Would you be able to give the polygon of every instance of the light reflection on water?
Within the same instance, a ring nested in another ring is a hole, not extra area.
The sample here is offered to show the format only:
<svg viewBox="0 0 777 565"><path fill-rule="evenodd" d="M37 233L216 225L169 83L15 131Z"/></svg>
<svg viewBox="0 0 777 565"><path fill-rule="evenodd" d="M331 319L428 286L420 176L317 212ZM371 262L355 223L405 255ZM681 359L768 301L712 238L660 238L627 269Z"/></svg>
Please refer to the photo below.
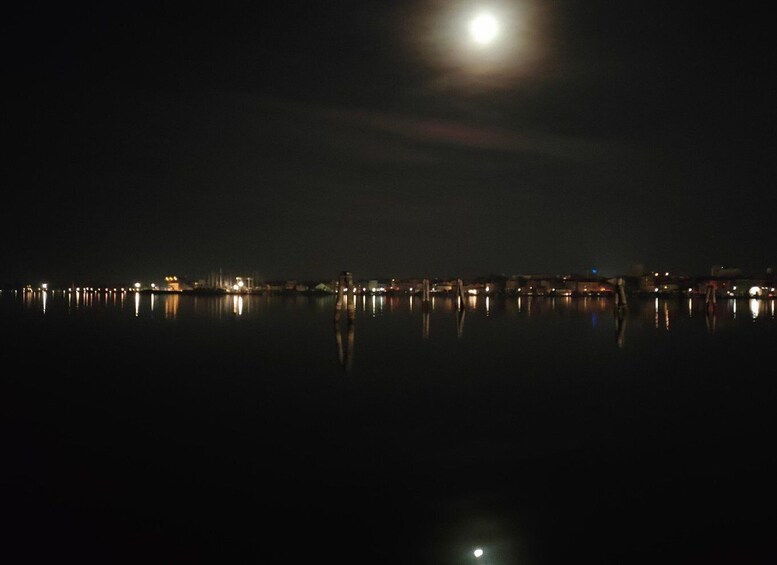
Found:
<svg viewBox="0 0 777 565"><path fill-rule="evenodd" d="M352 302L356 317L355 323L337 338L342 366L352 367L355 334L384 318L418 317L419 338L430 341L454 328L456 339L473 339L504 328L489 330L489 325L511 320L517 324L535 319L545 324L558 320L586 320L586 326L576 326L579 336L588 332L597 339L609 339L612 347L627 349L639 343L644 328L669 333L685 328L711 336L727 331L745 322L760 323L775 321L775 299L732 299L720 301L713 309L706 309L703 299L683 298L662 298L632 299L627 309L619 310L610 297L544 297L468 296L466 308L459 311L452 296L433 296L427 305L412 296L363 295ZM270 310L281 308L291 314L313 307L324 315L333 310L334 297L251 295L197 296L175 293L149 293L133 292L131 314L136 319L148 318L166 321L248 319L262 318ZM98 292L73 289L69 291L25 291L0 295L5 304L16 302L28 311L37 311L43 315L87 313L100 309L121 315L128 292L108 290ZM741 308L746 308L749 314L744 320L740 315ZM612 315L613 325L601 323ZM609 328L609 337L602 333Z"/></svg>
<svg viewBox="0 0 777 565"><path fill-rule="evenodd" d="M133 292L131 313L135 318L154 317L161 313L164 319L175 320L182 316L189 318L261 317L264 313L261 304L281 305L293 311L315 304L319 310L326 311L333 308L334 297L250 295L194 296L175 293L147 293ZM644 325L666 332L672 332L678 320L699 320L696 326L705 327L712 333L740 321L740 308L746 308L749 314L747 321L775 320L775 299L732 299L720 301L711 311L706 309L703 299L654 297L643 300L632 299L624 314L633 326ZM504 318L527 319L538 317L587 318L590 331L596 331L602 316L615 315L617 310L612 299L605 297L507 297L498 296L468 296L466 309L472 316L499 319ZM0 298L5 303L15 302L28 310L37 310L42 314L88 312L98 307L122 313L128 292L73 290L69 291L29 291L3 293ZM364 295L352 302L357 314L376 319L382 316L412 315L422 317L423 337L430 338L433 314L446 317L458 311L453 297L435 295L426 306L413 296ZM625 341L625 324L618 324L617 343L622 347ZM457 335L463 336L463 317L456 316Z"/></svg>
<svg viewBox="0 0 777 565"><path fill-rule="evenodd" d="M749 304L753 319L757 319L759 315L761 305L761 301L756 299L750 299Z"/></svg>

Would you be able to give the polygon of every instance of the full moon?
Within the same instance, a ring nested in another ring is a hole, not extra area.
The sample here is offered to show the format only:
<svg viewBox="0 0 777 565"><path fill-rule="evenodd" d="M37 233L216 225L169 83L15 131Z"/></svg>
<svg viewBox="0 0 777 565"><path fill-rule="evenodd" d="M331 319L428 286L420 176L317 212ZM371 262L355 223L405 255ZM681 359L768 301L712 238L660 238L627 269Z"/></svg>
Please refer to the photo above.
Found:
<svg viewBox="0 0 777 565"><path fill-rule="evenodd" d="M474 40L476 42L484 45L492 42L495 38L498 32L498 24L496 18L490 14L484 13L477 16L470 22L469 29L470 34Z"/></svg>

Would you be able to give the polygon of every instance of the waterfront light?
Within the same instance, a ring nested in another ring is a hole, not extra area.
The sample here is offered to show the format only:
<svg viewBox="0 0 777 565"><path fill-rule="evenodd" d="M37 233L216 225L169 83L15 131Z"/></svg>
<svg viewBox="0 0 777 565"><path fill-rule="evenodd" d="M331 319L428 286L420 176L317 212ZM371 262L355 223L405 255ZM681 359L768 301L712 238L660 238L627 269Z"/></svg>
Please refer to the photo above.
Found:
<svg viewBox="0 0 777 565"><path fill-rule="evenodd" d="M136 282L135 284L134 282L134 287L135 289L139 289L141 288L141 284L140 282Z"/></svg>
<svg viewBox="0 0 777 565"><path fill-rule="evenodd" d="M754 286L749 289L748 294L752 297L760 296L761 294L761 288L757 286Z"/></svg>
<svg viewBox="0 0 777 565"><path fill-rule="evenodd" d="M473 553L476 558L480 558L483 554L484 553L482 549L480 548L476 548L473 552Z"/></svg>

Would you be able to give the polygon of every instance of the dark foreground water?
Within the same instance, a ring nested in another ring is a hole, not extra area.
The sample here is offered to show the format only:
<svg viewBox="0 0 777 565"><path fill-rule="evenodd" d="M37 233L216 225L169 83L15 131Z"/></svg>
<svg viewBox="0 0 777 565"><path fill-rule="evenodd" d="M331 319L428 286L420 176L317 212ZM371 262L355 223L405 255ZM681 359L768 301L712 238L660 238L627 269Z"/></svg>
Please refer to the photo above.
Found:
<svg viewBox="0 0 777 565"><path fill-rule="evenodd" d="M714 315L706 315L702 303L679 299L633 301L621 320L607 299L478 299L461 319L449 300L437 298L429 315L407 298L359 298L355 322L333 327L333 298L69 295L61 293L25 295L5 292L0 295L1 372L0 381L1 562L180 563L540 564L559 563L777 563L776 352L775 301L721 301ZM478 562L472 552L478 546L485 552Z"/></svg>

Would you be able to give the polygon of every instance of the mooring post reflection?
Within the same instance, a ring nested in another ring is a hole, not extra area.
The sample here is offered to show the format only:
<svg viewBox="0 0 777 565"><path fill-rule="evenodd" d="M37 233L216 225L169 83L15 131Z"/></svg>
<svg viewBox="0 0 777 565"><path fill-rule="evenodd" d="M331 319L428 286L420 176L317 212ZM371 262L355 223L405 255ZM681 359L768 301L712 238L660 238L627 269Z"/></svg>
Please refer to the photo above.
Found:
<svg viewBox="0 0 777 565"><path fill-rule="evenodd" d="M625 330L627 321L625 308L618 307L615 312L616 343L619 348L623 348L625 341Z"/></svg>
<svg viewBox="0 0 777 565"><path fill-rule="evenodd" d="M351 371L353 360L353 353L355 337L355 329L356 297L352 273L343 270L340 275L338 281L337 295L335 303L334 316L334 327L339 363L347 371ZM346 332L346 344L344 348L343 341L342 329L340 321L341 313L344 307L347 313Z"/></svg>
<svg viewBox="0 0 777 565"><path fill-rule="evenodd" d="M457 337L462 339L464 328L464 321L466 313L466 308L462 307L456 312L457 324Z"/></svg>
<svg viewBox="0 0 777 565"><path fill-rule="evenodd" d="M705 320L708 333L713 334L715 333L716 325L716 313L714 307L707 307L705 315Z"/></svg>
<svg viewBox="0 0 777 565"><path fill-rule="evenodd" d="M339 363L348 373L352 369L353 361L353 355L355 336L355 325L353 319L348 318L346 325L346 335L345 348L343 344L343 334L341 325L339 321L335 322L335 336Z"/></svg>
<svg viewBox="0 0 777 565"><path fill-rule="evenodd" d="M425 340L429 338L430 330L430 302L427 300L422 303L422 336Z"/></svg>

